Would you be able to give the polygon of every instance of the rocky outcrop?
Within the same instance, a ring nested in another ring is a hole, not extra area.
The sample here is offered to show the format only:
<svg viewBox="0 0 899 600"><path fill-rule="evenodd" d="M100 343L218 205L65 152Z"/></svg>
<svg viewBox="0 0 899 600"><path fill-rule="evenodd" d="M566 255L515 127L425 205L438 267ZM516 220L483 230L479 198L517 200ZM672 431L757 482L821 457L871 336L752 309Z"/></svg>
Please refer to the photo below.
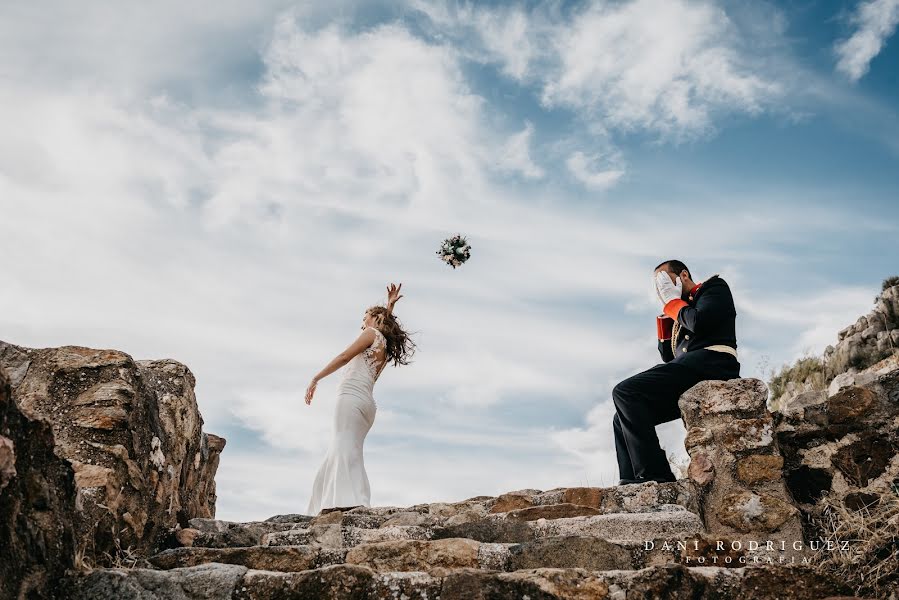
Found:
<svg viewBox="0 0 899 600"><path fill-rule="evenodd" d="M191 518L214 516L216 495L214 477L224 440L204 433L194 393L194 377L185 366L172 360L136 361L120 351L70 347L33 350L0 342L0 368L10 374L13 402L28 419L44 423L49 433L42 438L45 453L61 458L72 475L78 502L68 502L65 489L47 483L47 493L59 499L47 517L74 524L76 551L89 566L114 562L118 557L153 553L173 528L186 527ZM42 465L17 460L15 478L31 479ZM4 497L22 492L5 490Z"/></svg>
<svg viewBox="0 0 899 600"><path fill-rule="evenodd" d="M75 531L73 521L77 500L74 472L70 464L53 453L54 443L53 430L47 422L28 418L16 406L11 397L11 389L5 372L0 368L0 599L35 598L48 596L67 570L75 566Z"/></svg>
<svg viewBox="0 0 899 600"><path fill-rule="evenodd" d="M899 284L884 289L876 301L872 311L838 333L838 344L826 348L824 354L824 369L827 382L844 373L854 373L868 368L886 358L899 353Z"/></svg>
<svg viewBox="0 0 899 600"><path fill-rule="evenodd" d="M809 517L820 516L819 500L826 495L843 502L848 509L854 511L877 502L881 493L899 487L899 367L881 373L882 365L876 365L870 369L836 378L844 385L834 386L829 390L806 395L803 402L789 405L775 415L776 435L785 457L785 469L788 485L803 512Z"/></svg>
<svg viewBox="0 0 899 600"><path fill-rule="evenodd" d="M798 510L786 488L782 469L784 461L774 431L773 417L766 407L768 392L764 383L756 379L736 379L727 381L703 381L681 395L680 408L687 431L685 443L691 459L687 475L700 489L699 497L705 525L709 534L749 546L749 541L780 539L787 541L787 548L777 548L773 551L763 546L749 553L789 557L796 555L791 542L804 542Z"/></svg>

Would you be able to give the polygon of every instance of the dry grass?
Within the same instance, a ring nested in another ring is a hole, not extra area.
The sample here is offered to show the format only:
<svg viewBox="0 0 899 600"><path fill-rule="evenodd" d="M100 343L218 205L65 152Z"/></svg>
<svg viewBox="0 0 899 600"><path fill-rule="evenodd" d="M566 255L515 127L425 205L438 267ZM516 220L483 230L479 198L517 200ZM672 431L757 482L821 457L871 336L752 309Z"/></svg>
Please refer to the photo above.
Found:
<svg viewBox="0 0 899 600"><path fill-rule="evenodd" d="M859 596L872 596L880 598L899 598L899 487L894 486L891 490L881 493L878 504L855 511L847 509L842 501L826 496L821 500L822 516L816 520L824 541L832 541L839 547L839 542L849 542L849 550L845 552L835 551L822 551L815 567L822 571L834 575L853 587Z"/></svg>
<svg viewBox="0 0 899 600"><path fill-rule="evenodd" d="M799 359L791 365L784 365L777 374L773 375L768 385L771 395L771 406L773 411L780 407L778 402L787 390L788 384L793 383L801 385L810 390L821 390L826 389L827 380L825 375L824 364L821 358L813 356L808 356Z"/></svg>

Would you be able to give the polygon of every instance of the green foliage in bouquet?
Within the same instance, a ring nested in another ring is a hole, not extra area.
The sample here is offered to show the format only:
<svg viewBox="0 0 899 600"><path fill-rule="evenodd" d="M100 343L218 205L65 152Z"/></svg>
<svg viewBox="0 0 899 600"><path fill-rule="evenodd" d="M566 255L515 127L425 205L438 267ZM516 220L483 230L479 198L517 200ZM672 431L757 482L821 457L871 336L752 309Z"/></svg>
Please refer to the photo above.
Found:
<svg viewBox="0 0 899 600"><path fill-rule="evenodd" d="M441 260L455 269L465 263L470 257L471 247L468 243L466 238L458 234L443 241L440 247L436 253Z"/></svg>

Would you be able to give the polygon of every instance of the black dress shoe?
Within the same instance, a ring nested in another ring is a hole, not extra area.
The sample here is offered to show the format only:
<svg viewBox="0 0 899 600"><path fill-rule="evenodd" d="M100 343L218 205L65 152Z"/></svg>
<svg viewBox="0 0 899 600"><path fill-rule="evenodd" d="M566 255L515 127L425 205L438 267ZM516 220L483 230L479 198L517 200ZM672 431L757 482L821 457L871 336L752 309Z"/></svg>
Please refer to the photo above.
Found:
<svg viewBox="0 0 899 600"><path fill-rule="evenodd" d="M672 482L676 481L676 478L672 478L660 476L655 478L645 478L623 479L619 479L618 485L639 484L646 483L650 481L654 481L658 483Z"/></svg>

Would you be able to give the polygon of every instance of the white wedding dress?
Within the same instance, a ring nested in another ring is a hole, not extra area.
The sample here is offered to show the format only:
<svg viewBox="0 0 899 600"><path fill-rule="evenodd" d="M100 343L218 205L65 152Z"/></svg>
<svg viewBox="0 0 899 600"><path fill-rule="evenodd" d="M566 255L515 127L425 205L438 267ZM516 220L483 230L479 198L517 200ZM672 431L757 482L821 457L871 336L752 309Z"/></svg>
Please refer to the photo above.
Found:
<svg viewBox="0 0 899 600"><path fill-rule="evenodd" d="M386 340L382 333L375 328L371 328L375 333L375 339L371 346L350 360L338 386L333 425L333 436L326 456L316 475L307 514L316 515L324 508L363 506L370 506L370 486L363 460L363 442L374 421L377 407L373 397L373 386L386 363Z"/></svg>

